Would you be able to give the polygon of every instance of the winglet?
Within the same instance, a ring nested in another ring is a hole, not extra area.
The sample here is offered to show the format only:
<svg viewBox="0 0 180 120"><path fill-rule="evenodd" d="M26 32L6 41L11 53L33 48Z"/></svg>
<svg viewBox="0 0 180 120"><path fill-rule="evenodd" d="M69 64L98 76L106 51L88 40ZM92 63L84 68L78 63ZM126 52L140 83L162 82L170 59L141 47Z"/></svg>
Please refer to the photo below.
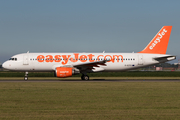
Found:
<svg viewBox="0 0 180 120"><path fill-rule="evenodd" d="M142 53L157 54L166 54L166 52L168 45L169 40L171 32L172 26L163 26L161 29L151 41L145 48L145 49L138 53Z"/></svg>

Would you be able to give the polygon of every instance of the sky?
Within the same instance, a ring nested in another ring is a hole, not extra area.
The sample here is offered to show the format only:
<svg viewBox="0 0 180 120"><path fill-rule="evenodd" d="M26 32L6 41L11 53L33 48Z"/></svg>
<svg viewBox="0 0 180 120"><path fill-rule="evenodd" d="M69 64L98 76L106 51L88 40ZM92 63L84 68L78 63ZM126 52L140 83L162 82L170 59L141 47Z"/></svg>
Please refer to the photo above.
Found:
<svg viewBox="0 0 180 120"><path fill-rule="evenodd" d="M0 63L2 63L15 54L30 52L92 52L117 52L121 53L136 52L142 51L159 30L165 25L171 25L173 26L169 43L167 50L167 54L177 55L177 59L172 62L177 62L180 57L180 12L180 1L178 0L127 0L1 0L0 3Z"/></svg>

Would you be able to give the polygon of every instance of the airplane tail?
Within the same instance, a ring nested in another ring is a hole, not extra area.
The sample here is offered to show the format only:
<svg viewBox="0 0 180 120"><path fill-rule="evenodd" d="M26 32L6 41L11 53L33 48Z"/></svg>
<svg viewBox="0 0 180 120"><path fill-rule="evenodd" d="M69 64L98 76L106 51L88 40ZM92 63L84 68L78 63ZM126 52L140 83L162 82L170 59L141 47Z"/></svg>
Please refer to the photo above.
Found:
<svg viewBox="0 0 180 120"><path fill-rule="evenodd" d="M145 50L143 50L137 53L142 53L157 54L166 54L166 52L168 45L169 40L171 32L172 26L163 26L161 29L151 41L144 49Z"/></svg>

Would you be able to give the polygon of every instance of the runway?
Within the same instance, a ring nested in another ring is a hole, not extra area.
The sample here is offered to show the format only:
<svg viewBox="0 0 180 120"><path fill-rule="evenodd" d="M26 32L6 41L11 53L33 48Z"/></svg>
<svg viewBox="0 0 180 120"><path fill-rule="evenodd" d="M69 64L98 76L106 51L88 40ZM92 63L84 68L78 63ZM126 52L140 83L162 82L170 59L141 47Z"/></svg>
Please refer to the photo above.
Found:
<svg viewBox="0 0 180 120"><path fill-rule="evenodd" d="M137 80L139 79L115 79L117 80L111 79L94 79L86 81L77 79L74 79L70 80L72 79L64 80L57 80L51 79L53 80L47 79L49 80L44 79L40 80L39 79L35 80L36 79L31 80L27 80L27 81L19 79L20 80L16 79L17 80L10 79L2 80L4 79L0 80L0 82L180 82L180 79L143 79L145 80L141 79Z"/></svg>

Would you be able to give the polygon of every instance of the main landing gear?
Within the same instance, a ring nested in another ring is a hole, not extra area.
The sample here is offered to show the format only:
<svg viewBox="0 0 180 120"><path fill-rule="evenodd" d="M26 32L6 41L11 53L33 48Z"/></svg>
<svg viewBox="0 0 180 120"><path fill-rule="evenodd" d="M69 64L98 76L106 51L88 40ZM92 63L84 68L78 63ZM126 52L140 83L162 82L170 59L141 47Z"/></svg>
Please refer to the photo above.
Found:
<svg viewBox="0 0 180 120"><path fill-rule="evenodd" d="M25 72L25 75L24 80L27 81L28 79L28 72Z"/></svg>
<svg viewBox="0 0 180 120"><path fill-rule="evenodd" d="M81 79L84 80L89 80L89 76L87 75L82 74Z"/></svg>

